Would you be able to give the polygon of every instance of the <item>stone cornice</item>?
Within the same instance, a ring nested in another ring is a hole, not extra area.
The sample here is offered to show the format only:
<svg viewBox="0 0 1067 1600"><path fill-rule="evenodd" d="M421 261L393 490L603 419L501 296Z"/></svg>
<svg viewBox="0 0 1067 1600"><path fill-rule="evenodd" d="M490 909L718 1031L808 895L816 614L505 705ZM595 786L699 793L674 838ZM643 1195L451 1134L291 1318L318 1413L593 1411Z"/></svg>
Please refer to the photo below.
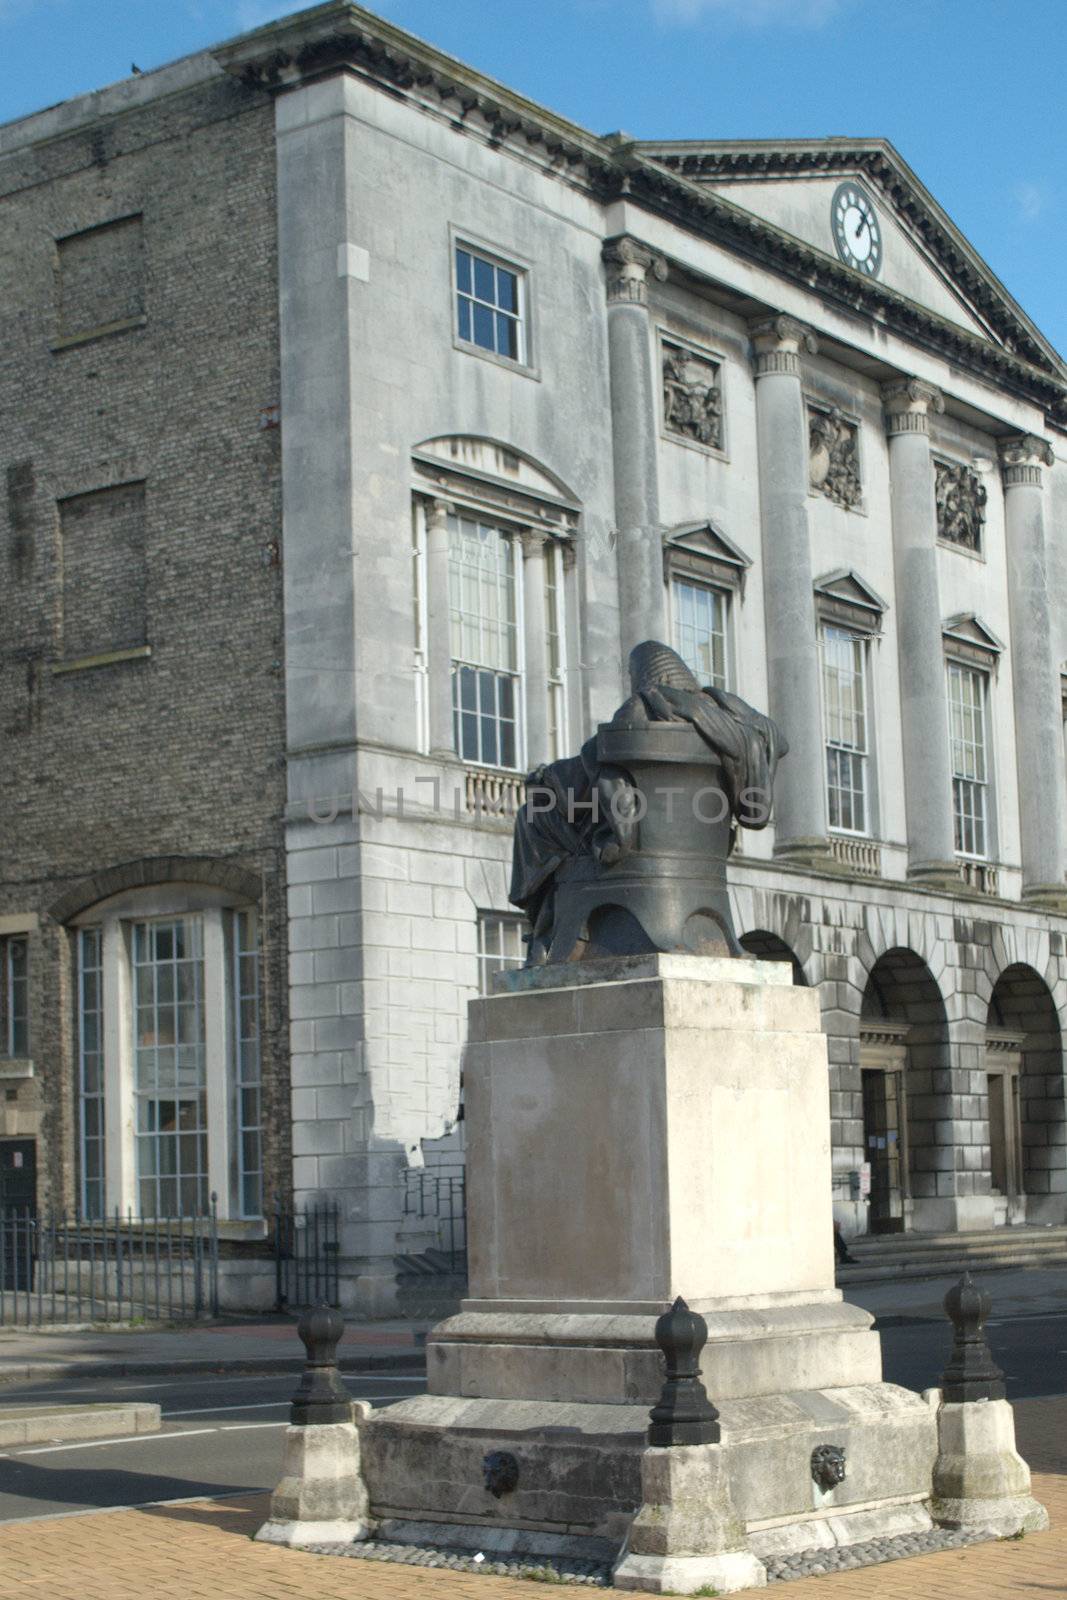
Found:
<svg viewBox="0 0 1067 1600"><path fill-rule="evenodd" d="M665 154L667 147L644 145L615 136L596 137L345 0L331 2L243 36L211 53L218 65L247 84L276 91L340 70L352 71L389 92L448 118L458 129L538 165L558 179L581 187L603 203L622 198L728 249L840 309L871 317L879 326L978 377L1042 407L1052 423L1067 430L1067 374L1006 307L1009 349L973 334L758 217L690 175L691 162ZM889 145L868 147L885 165L884 180L909 188L888 155ZM917 230L925 238L933 217L920 206ZM885 192L878 164L861 169ZM857 150L845 145L852 171L857 167ZM957 243L961 263L967 252Z"/></svg>

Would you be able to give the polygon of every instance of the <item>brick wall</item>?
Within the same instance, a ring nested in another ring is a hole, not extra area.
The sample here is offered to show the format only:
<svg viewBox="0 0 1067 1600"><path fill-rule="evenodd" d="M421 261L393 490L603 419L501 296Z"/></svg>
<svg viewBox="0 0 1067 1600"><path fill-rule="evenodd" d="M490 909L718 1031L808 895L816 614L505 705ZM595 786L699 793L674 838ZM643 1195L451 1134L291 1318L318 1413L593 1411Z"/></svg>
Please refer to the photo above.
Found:
<svg viewBox="0 0 1067 1600"><path fill-rule="evenodd" d="M279 431L262 417L278 400L275 168L272 106L267 98L220 76L45 142L10 149L0 160L0 295L8 328L0 355L0 410L4 423L0 521L0 913L39 912L42 926L31 937L32 1050L41 1098L41 1198L72 1199L75 1185L75 1079L71 935L48 911L80 881L132 862L131 874L150 878L161 856L174 876L189 855L242 868L260 884L264 931L263 1012L267 1191L289 1184L289 1142L284 856L280 825L284 793ZM55 673L66 659L145 642L151 655L90 670Z"/></svg>

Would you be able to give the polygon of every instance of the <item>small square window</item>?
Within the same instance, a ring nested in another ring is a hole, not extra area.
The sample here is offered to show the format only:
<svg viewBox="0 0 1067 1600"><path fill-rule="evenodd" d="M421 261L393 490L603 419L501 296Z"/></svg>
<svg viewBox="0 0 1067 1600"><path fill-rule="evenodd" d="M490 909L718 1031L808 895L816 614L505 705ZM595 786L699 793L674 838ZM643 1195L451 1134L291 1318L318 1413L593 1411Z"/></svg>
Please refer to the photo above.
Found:
<svg viewBox="0 0 1067 1600"><path fill-rule="evenodd" d="M455 265L457 331L460 340L505 360L521 363L526 361L525 274L520 268L496 260L464 244L456 244Z"/></svg>

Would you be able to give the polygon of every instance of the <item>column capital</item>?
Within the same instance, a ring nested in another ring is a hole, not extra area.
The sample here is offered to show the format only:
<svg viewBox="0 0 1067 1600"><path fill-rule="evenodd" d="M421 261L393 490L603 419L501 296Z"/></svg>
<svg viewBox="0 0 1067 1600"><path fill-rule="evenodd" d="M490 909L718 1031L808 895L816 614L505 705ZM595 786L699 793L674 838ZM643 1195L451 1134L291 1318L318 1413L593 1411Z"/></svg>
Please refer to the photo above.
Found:
<svg viewBox="0 0 1067 1600"><path fill-rule="evenodd" d="M666 281L668 273L666 261L646 246L626 235L605 243L602 249L602 256L607 269L607 298L609 304L618 303L647 304L647 276L650 271L658 282Z"/></svg>
<svg viewBox="0 0 1067 1600"><path fill-rule="evenodd" d="M450 501L442 498L432 497L426 497L426 520L428 529L438 529L446 526L448 516L455 512L455 505Z"/></svg>
<svg viewBox="0 0 1067 1600"><path fill-rule="evenodd" d="M906 433L929 434L929 412L943 413L945 408L943 394L938 388L919 379L906 378L883 385L882 394L886 417L886 430L889 436Z"/></svg>
<svg viewBox="0 0 1067 1600"><path fill-rule="evenodd" d="M518 531L517 537L523 551L524 559L529 559L543 553L545 547L549 541L550 536L546 530L535 527L526 527Z"/></svg>
<svg viewBox="0 0 1067 1600"><path fill-rule="evenodd" d="M1052 466L1054 455L1051 445L1044 439L1036 435L1026 434L1001 439L998 443L998 448L1005 488L1024 486L1042 486L1042 466Z"/></svg>
<svg viewBox="0 0 1067 1600"><path fill-rule="evenodd" d="M789 315L779 314L758 319L749 324L749 330L756 352L756 378L783 373L799 376L801 351L814 355L818 349L818 342L813 332L803 323Z"/></svg>

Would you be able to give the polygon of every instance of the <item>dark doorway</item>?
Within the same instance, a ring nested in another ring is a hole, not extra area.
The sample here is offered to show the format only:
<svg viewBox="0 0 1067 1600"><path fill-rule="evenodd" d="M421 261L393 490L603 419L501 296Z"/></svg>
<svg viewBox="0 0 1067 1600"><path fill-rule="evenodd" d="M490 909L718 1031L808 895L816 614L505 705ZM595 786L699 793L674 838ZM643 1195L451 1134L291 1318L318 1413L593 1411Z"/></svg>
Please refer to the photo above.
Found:
<svg viewBox="0 0 1067 1600"><path fill-rule="evenodd" d="M31 1287L33 1267L33 1222L36 1212L36 1142L32 1139L0 1140L0 1291L24 1290Z"/></svg>
<svg viewBox="0 0 1067 1600"><path fill-rule="evenodd" d="M866 1068L862 1073L865 1154L871 1169L869 1228L872 1233L900 1232L904 1228L902 1158L903 1109L901 1103L902 1076L900 1072Z"/></svg>

